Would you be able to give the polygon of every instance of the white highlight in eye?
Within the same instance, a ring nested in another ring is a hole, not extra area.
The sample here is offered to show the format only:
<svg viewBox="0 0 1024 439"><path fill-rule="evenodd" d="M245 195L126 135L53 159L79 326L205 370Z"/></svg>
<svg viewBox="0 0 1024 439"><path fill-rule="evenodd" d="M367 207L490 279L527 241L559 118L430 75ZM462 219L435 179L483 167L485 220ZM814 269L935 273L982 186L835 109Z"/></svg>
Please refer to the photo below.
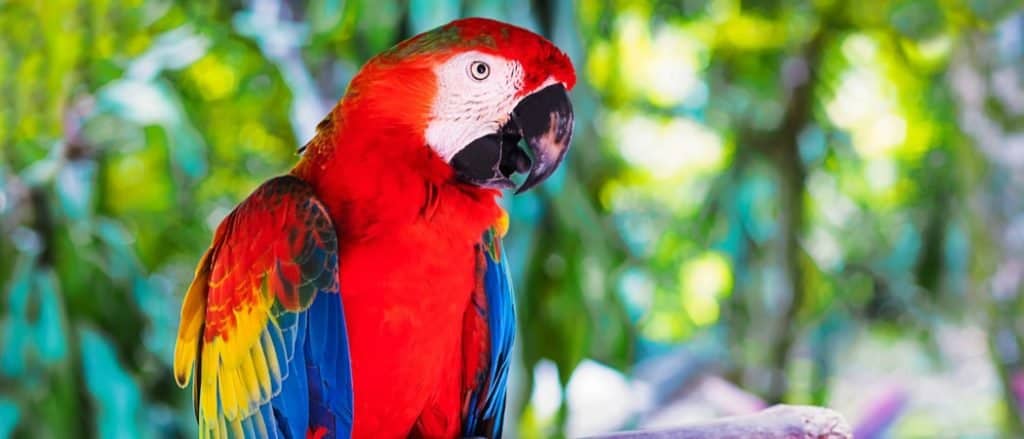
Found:
<svg viewBox="0 0 1024 439"><path fill-rule="evenodd" d="M496 133L506 121L517 103L516 94L523 84L524 76L521 65L517 62L500 57L475 51L471 51L453 56L435 69L438 82L438 89L425 135L427 143L447 162L464 147L477 138ZM474 63L485 63L488 67L487 80L478 80L474 75Z"/></svg>

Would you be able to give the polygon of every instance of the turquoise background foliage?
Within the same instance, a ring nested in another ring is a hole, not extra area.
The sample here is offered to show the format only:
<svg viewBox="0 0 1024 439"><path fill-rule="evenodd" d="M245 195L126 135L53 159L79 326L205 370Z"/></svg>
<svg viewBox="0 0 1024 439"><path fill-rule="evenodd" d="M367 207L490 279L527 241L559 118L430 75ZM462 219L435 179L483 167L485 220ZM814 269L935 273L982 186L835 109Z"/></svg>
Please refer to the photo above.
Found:
<svg viewBox="0 0 1024 439"><path fill-rule="evenodd" d="M1024 437L1024 178L1024 9L1017 0L570 0L494 1L248 0L228 1L120 0L0 0L0 437L193 437L195 430L190 391L176 388L170 370L181 298L218 222L262 181L287 171L363 61L405 38L464 15L502 19L546 35L571 55L581 80L572 93L577 118L574 146L563 168L537 190L503 199L513 222L506 244L518 293L519 323L506 432L524 438L575 436L746 413L776 402L828 405L845 413L862 437Z"/></svg>

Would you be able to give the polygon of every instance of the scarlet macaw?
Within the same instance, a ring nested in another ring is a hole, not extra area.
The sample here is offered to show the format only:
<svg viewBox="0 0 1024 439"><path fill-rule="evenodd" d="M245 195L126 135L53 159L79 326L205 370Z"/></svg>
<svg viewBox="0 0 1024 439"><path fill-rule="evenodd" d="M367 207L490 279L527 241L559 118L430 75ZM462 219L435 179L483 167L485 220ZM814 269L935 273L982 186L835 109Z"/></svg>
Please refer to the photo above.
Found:
<svg viewBox="0 0 1024 439"><path fill-rule="evenodd" d="M345 95L322 122L291 173L263 183L220 224L184 298L174 361L176 383L185 388L195 372L194 399L201 437L354 437L358 438L500 436L514 325L513 294L500 242L509 220L497 203L501 189L516 186L509 177L517 172L530 172L518 192L529 189L547 178L564 158L572 135L573 115L567 92L576 80L570 59L550 42L525 29L486 19L461 19L405 41L370 60L352 80Z"/></svg>

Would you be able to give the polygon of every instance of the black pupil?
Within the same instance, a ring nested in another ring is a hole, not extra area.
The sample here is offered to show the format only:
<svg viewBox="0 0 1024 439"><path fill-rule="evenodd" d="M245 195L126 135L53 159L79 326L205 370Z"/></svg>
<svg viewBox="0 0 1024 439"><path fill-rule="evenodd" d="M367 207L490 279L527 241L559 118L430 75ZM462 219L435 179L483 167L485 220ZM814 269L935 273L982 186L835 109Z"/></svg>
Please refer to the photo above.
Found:
<svg viewBox="0 0 1024 439"><path fill-rule="evenodd" d="M478 75L482 75L486 74L487 70L487 66L482 63L478 63L476 67L476 71Z"/></svg>

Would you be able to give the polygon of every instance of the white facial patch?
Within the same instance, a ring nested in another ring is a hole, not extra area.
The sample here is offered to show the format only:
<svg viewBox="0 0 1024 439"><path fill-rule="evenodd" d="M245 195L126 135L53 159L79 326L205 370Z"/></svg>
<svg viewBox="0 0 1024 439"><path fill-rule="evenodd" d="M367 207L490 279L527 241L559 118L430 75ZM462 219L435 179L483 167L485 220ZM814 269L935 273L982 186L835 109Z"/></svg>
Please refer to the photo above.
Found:
<svg viewBox="0 0 1024 439"><path fill-rule="evenodd" d="M425 133L428 144L447 162L464 147L478 138L495 133L506 123L516 103L516 94L522 86L524 76L521 65L517 62L484 53L472 51L453 56L435 69L438 80L438 90L432 109L432 116Z"/></svg>

